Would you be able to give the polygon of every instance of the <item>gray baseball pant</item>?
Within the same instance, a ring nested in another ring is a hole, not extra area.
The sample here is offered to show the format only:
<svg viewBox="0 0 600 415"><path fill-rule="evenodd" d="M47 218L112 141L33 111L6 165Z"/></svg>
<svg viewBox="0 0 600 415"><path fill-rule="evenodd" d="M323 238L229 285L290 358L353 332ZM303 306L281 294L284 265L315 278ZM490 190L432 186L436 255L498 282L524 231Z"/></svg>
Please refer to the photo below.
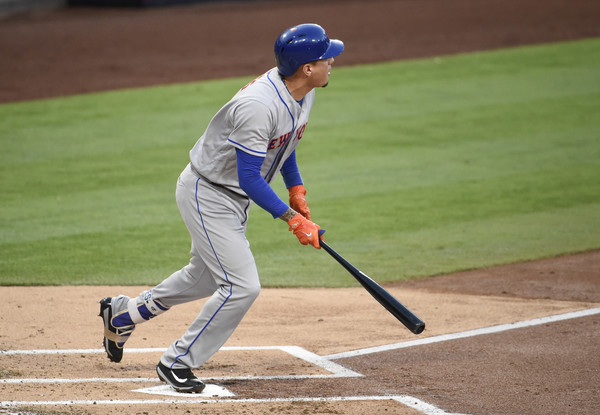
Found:
<svg viewBox="0 0 600 415"><path fill-rule="evenodd" d="M260 282L255 262L245 235L248 211L250 203L248 199L207 181L195 174L188 164L178 179L176 197L178 208L192 238L191 258L189 264L174 273L155 287L141 293L134 300L122 295L112 300L113 314L128 313L132 321L137 324L146 321L173 306L210 296L197 317L180 339L171 344L161 358L161 362L170 368L198 368L219 350L236 328L260 292Z"/></svg>

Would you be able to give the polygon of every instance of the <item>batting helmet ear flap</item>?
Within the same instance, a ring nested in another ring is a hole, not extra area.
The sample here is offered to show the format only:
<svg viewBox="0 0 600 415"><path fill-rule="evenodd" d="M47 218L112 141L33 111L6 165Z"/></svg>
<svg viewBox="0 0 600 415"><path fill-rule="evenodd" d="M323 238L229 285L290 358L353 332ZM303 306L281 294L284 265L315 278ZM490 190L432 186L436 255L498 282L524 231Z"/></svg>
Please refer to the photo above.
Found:
<svg viewBox="0 0 600 415"><path fill-rule="evenodd" d="M301 64L334 57L342 53L344 46L343 42L335 39L331 40L322 27L316 24L309 23L295 26L284 31L277 39L274 46L274 50L278 69L281 74L285 76L291 76Z"/></svg>

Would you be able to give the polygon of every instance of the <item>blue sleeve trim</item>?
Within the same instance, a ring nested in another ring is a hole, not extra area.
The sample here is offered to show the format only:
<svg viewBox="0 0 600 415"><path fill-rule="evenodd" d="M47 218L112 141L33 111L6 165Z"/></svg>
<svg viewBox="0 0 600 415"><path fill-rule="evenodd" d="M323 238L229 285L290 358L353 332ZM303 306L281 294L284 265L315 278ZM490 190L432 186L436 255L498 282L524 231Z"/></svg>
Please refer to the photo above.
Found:
<svg viewBox="0 0 600 415"><path fill-rule="evenodd" d="M236 147L237 163L237 168L239 184L242 189L255 203L268 212L275 218L282 216L289 208L277 195L260 174L262 164L265 157L260 157L249 154Z"/></svg>
<svg viewBox="0 0 600 415"><path fill-rule="evenodd" d="M303 184L303 183L297 164L296 158L296 154L295 149L292 153L284 163L281 170L281 173L285 184L288 189L294 186Z"/></svg>
<svg viewBox="0 0 600 415"><path fill-rule="evenodd" d="M245 150L253 154L259 155L266 156L267 152L257 151L249 148L233 140L230 139L226 140L228 141L236 146L236 148Z"/></svg>

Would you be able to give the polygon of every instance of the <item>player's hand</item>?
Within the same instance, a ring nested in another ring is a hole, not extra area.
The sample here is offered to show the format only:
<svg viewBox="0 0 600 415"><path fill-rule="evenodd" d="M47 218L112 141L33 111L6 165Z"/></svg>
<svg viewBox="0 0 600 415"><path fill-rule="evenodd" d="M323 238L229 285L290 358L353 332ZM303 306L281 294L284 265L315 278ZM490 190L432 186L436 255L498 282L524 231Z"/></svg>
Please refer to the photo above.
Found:
<svg viewBox="0 0 600 415"><path fill-rule="evenodd" d="M289 228L304 246L309 244L318 249L321 249L319 241L319 237L318 232L321 229L318 225L307 219L298 212L293 218L288 221Z"/></svg>
<svg viewBox="0 0 600 415"><path fill-rule="evenodd" d="M288 189L289 193L289 206L296 211L303 215L306 219L311 220L310 213L305 197L307 191L301 183L300 185L293 186Z"/></svg>

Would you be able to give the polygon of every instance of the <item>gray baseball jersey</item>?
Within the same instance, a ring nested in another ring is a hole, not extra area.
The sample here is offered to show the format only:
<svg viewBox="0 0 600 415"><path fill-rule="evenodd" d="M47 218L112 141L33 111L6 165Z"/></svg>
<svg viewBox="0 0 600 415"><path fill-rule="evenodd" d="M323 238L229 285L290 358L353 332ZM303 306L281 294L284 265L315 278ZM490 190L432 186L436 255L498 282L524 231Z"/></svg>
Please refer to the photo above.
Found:
<svg viewBox="0 0 600 415"><path fill-rule="evenodd" d="M245 194L239 186L236 165L236 148L257 156L266 157L261 169L261 176L270 184L279 171L283 163L293 151L302 137L314 100L315 90L308 93L304 98L301 105L292 98L278 72L277 68L273 68L243 88L214 116L205 132L190 152L190 158L193 169L209 181L222 185L239 194Z"/></svg>

